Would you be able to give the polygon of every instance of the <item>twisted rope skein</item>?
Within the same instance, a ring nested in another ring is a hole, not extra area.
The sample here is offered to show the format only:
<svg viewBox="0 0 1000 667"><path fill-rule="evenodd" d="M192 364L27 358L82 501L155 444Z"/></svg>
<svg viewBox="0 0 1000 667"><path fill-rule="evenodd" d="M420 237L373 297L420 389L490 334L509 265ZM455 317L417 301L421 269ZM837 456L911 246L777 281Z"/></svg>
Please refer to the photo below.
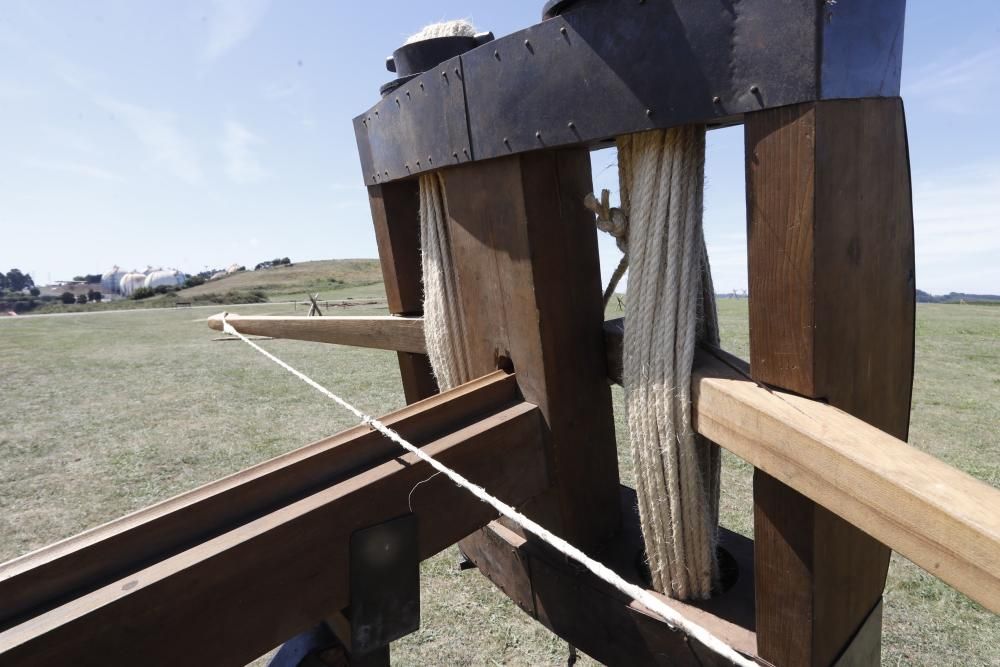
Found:
<svg viewBox="0 0 1000 667"><path fill-rule="evenodd" d="M624 384L641 522L654 588L680 599L709 597L718 577L716 554L721 453L717 446L695 434L691 422L690 381L696 340L719 345L714 295L702 226L705 129L697 126L623 136L617 141L621 199L621 208L610 208L607 190L599 203L591 194L585 203L596 214L598 227L614 235L624 255L605 293L605 305L626 267L631 266L623 353Z"/></svg>

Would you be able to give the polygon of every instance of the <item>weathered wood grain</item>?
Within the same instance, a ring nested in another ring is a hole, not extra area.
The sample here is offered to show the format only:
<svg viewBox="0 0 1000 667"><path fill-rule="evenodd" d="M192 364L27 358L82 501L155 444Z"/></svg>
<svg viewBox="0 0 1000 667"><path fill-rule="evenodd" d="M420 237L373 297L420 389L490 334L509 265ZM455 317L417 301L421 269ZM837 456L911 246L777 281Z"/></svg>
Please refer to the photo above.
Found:
<svg viewBox="0 0 1000 667"><path fill-rule="evenodd" d="M603 316L596 232L592 215L583 205L585 195L593 189L588 151L581 149L538 152L444 169L453 260L466 321L466 334L476 371L482 373L509 362L518 370L518 384L526 399L539 405L546 423L550 470L553 476L553 492L525 509L529 514L575 544L586 547L612 535L619 525L617 455L600 326Z"/></svg>
<svg viewBox="0 0 1000 667"><path fill-rule="evenodd" d="M423 290L420 248L419 187L417 179L368 186L370 205L388 302L388 311L394 315L421 315L423 311ZM399 351L397 355L405 398L409 404L439 392L428 357L422 353Z"/></svg>
<svg viewBox="0 0 1000 667"><path fill-rule="evenodd" d="M0 665L242 665L348 604L348 543L351 532L412 511L420 523L418 546L421 559L431 556L496 517L495 512L446 478L432 475L430 467L409 453L380 464L180 552L126 574L118 579L0 633ZM423 451L517 505L543 490L547 483L541 436L540 416L537 407L523 401L423 446Z"/></svg>
<svg viewBox="0 0 1000 667"><path fill-rule="evenodd" d="M748 114L745 120L749 260L751 371L755 380L827 401L899 437L906 438L912 377L914 317L913 235L907 148L901 100L894 98L816 102ZM891 552L884 546L760 470L755 475L755 532L757 560L758 641L762 657L778 665L828 665L839 655L881 596Z"/></svg>
<svg viewBox="0 0 1000 667"><path fill-rule="evenodd" d="M359 426L252 467L6 563L0 566L0 628L8 626L30 613L37 613L62 602L64 598L94 589L151 560L164 557L223 532L372 465L398 456L398 446L366 426ZM520 401L515 378L499 371L388 415L382 421L416 444L421 444Z"/></svg>
<svg viewBox="0 0 1000 667"><path fill-rule="evenodd" d="M236 330L245 335L268 336L274 338L299 340L338 344L421 354L427 353L421 318L386 316L246 316L227 314L226 319ZM222 330L222 314L209 317L208 326L215 330Z"/></svg>

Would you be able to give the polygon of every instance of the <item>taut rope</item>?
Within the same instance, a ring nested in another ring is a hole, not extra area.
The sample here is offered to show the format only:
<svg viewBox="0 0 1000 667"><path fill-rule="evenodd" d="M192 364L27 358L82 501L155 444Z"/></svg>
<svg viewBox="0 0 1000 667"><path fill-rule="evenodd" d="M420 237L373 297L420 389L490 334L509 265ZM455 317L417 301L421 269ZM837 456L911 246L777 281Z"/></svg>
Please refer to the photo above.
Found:
<svg viewBox="0 0 1000 667"><path fill-rule="evenodd" d="M601 579L632 599L640 603L665 621L670 627L681 631L696 639L712 651L742 667L756 667L756 662L747 659L703 627L685 618L677 611L649 592L623 579L610 569L516 510L466 478L438 461L408 441L377 419L366 414L333 392L256 344L235 329L226 319L226 313L222 315L223 331L237 337L261 354L324 395L341 407L355 415L361 422L368 425L423 461L439 473L445 475L458 486L468 491L522 528L530 532L567 557L572 559Z"/></svg>

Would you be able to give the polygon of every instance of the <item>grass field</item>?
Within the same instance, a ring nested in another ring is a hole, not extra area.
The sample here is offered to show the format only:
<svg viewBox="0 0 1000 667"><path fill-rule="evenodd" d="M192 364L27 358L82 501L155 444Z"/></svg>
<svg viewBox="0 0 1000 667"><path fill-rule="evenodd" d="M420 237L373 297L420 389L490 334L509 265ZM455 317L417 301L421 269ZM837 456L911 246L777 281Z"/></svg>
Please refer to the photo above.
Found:
<svg viewBox="0 0 1000 667"><path fill-rule="evenodd" d="M0 398L0 561L10 558L353 425L354 420L238 342L215 342L204 320L221 306L0 319L0 363L4 386ZM1000 308L923 304L917 308L917 350L911 443L994 485L1000 485ZM528 618L476 572L457 572L454 547L422 564L422 629L392 646L396 664L565 664L567 646ZM898 556L893 557L886 594L883 658L886 665L1000 665L1000 619ZM374 414L401 407L403 400L393 353L276 339L262 345ZM751 533L750 468L729 455L724 470L723 524L744 534ZM748 349L746 301L721 301L720 310L724 346L745 358ZM614 391L623 482L632 481L620 390ZM293 314L291 304L260 304L229 308L244 314ZM381 296L380 284L331 290L360 297ZM298 288L292 282L267 288L290 294L319 290L315 281ZM350 314L385 313L376 307L357 307Z"/></svg>

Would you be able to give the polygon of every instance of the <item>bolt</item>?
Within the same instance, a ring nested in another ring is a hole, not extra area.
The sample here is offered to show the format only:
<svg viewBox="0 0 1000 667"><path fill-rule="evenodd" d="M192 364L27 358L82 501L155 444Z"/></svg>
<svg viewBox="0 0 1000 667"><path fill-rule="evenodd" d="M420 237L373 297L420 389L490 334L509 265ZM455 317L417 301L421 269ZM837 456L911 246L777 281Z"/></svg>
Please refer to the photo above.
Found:
<svg viewBox="0 0 1000 667"><path fill-rule="evenodd" d="M420 160L416 161L416 164L417 168L420 168L420 161L418 161Z"/></svg>
<svg viewBox="0 0 1000 667"><path fill-rule="evenodd" d="M447 75L446 71L442 70L441 73L442 77L447 77Z"/></svg>
<svg viewBox="0 0 1000 667"><path fill-rule="evenodd" d="M467 158L469 155L469 153L468 148L463 148L463 152Z"/></svg>
<svg viewBox="0 0 1000 667"><path fill-rule="evenodd" d="M752 85L750 88L750 93L755 95L759 94L759 87L756 85Z"/></svg>
<svg viewBox="0 0 1000 667"><path fill-rule="evenodd" d="M387 177L388 179L389 173L388 171L387 171L384 172L385 177Z"/></svg>
<svg viewBox="0 0 1000 667"><path fill-rule="evenodd" d="M574 129L575 128L575 124L573 121L569 121L566 126L570 129Z"/></svg>
<svg viewBox="0 0 1000 667"><path fill-rule="evenodd" d="M714 96L712 99L713 103L719 105L717 104L721 104L721 97L719 96Z"/></svg>
<svg viewBox="0 0 1000 667"><path fill-rule="evenodd" d="M454 71L455 75L458 76L459 76L460 73L458 68L455 68Z"/></svg>
<svg viewBox="0 0 1000 667"><path fill-rule="evenodd" d="M561 27L560 28L560 33L565 36L567 34L567 30L565 26Z"/></svg>
<svg viewBox="0 0 1000 667"><path fill-rule="evenodd" d="M541 133L540 131L536 131L535 134L536 139L542 140L541 139Z"/></svg>
<svg viewBox="0 0 1000 667"><path fill-rule="evenodd" d="M452 154L453 158L458 159L458 154L457 152L453 152Z"/></svg>
<svg viewBox="0 0 1000 667"><path fill-rule="evenodd" d="M420 89L423 90L424 90L424 84L421 82L419 85Z"/></svg>
<svg viewBox="0 0 1000 667"><path fill-rule="evenodd" d="M509 148L509 141L507 137L504 137L502 140L503 144Z"/></svg>
<svg viewBox="0 0 1000 667"><path fill-rule="evenodd" d="M409 98L411 97L411 95L410 91L406 91L406 97Z"/></svg>
<svg viewBox="0 0 1000 667"><path fill-rule="evenodd" d="M495 58L495 59L500 60L500 55L498 50L494 50L493 54Z"/></svg>
<svg viewBox="0 0 1000 667"><path fill-rule="evenodd" d="M397 107L401 107L399 98L395 98L395 102L397 105Z"/></svg>
<svg viewBox="0 0 1000 667"><path fill-rule="evenodd" d="M647 117L651 117L653 115L653 111L651 108L647 108L645 111L645 113Z"/></svg>
<svg viewBox="0 0 1000 667"><path fill-rule="evenodd" d="M530 49L530 44L529 40L524 40L524 45L525 47Z"/></svg>
<svg viewBox="0 0 1000 667"><path fill-rule="evenodd" d="M377 111L375 111L375 115L378 116L379 116L379 112Z"/></svg>

